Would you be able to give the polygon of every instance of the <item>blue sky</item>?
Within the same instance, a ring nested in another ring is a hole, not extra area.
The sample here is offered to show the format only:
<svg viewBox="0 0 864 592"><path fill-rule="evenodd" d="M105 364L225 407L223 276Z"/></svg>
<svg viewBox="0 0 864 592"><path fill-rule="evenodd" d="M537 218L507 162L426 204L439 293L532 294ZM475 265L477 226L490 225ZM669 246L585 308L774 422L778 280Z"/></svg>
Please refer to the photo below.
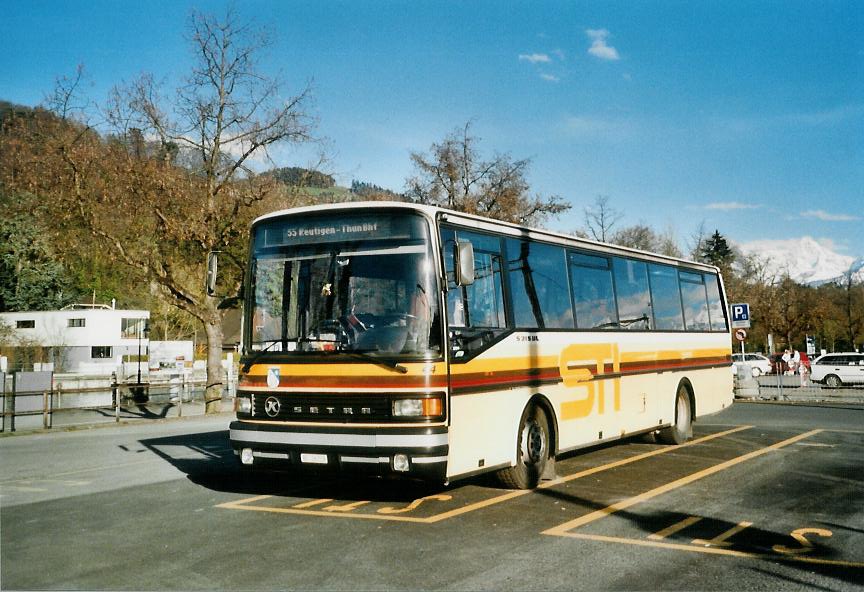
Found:
<svg viewBox="0 0 864 592"><path fill-rule="evenodd" d="M842 255L864 256L864 8L856 1L590 2L325 2L237 1L236 12L271 28L275 41L264 61L265 70L285 76L287 95L312 81L319 135L327 138L333 157L330 167L343 185L355 178L400 191L412 170L408 153L424 149L470 119L485 153L499 152L533 160L529 180L537 193L560 195L574 205L572 211L547 226L569 232L583 225L583 209L601 194L626 215L620 225L646 223L659 230L672 229L684 243L701 222L739 243L811 236ZM40 103L58 75L71 74L80 62L86 67L90 95L101 102L112 85L147 71L171 83L188 69L190 54L183 37L190 8L222 13L224 2L147 1L29 2L4 0L0 31L0 99L31 105ZM303 165L311 157L307 151L286 150L278 153L279 165Z"/></svg>

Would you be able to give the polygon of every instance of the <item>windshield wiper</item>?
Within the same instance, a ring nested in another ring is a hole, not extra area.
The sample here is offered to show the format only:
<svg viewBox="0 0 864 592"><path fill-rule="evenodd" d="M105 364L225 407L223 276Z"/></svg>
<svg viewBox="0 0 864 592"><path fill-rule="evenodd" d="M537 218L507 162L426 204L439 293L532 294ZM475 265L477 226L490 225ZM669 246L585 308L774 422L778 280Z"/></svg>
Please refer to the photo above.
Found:
<svg viewBox="0 0 864 592"><path fill-rule="evenodd" d="M357 357L365 361L369 361L397 371L403 374L407 373L407 368L394 361L380 358L369 353L377 350L357 350L355 351L342 351L337 353L342 353Z"/></svg>
<svg viewBox="0 0 864 592"><path fill-rule="evenodd" d="M243 373L247 372L255 362L259 360L264 353L271 349L274 345L283 341L282 339L276 339L272 340L267 340L255 343L267 343L268 345L262 349L255 352L250 359L245 362L242 368Z"/></svg>

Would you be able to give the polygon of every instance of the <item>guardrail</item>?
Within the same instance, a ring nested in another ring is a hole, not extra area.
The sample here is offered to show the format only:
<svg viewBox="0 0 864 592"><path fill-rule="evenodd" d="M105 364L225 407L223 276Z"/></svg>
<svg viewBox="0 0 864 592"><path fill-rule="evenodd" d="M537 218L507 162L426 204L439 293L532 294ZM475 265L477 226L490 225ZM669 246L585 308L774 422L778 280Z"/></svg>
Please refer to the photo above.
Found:
<svg viewBox="0 0 864 592"><path fill-rule="evenodd" d="M864 385L846 385L836 388L831 388L811 380L808 375L778 375L774 374L755 377L750 376L742 366L735 378L735 398L744 399L796 402L840 403L864 404Z"/></svg>
<svg viewBox="0 0 864 592"><path fill-rule="evenodd" d="M55 414L68 414L91 411L98 414L92 417L102 423L110 416L114 422L119 422L137 409L134 416L155 418L164 417L170 408L173 415L182 417L184 413L184 403L202 402L206 380L188 380L186 376L175 376L166 380L139 383L119 382L104 377L100 380L88 379L83 382L89 386L68 388L69 380L56 385L52 371L40 372L16 372L10 376L0 375L0 432L7 431L14 432L20 429L48 429L54 427ZM146 409L148 404L162 406L163 413L153 413ZM233 396L236 384L229 382L223 395ZM76 423L92 423L85 416Z"/></svg>

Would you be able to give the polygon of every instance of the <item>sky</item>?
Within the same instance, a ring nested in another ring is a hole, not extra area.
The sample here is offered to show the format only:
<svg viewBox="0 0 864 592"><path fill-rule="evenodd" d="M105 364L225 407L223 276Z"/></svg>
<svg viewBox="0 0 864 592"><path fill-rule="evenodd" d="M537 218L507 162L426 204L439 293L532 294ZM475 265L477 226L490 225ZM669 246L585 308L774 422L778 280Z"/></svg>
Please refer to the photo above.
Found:
<svg viewBox="0 0 864 592"><path fill-rule="evenodd" d="M331 159L327 167L343 186L355 179L401 192L413 171L409 153L427 151L433 143L470 121L484 157L499 153L532 160L528 178L534 193L560 196L572 205L570 212L546 223L551 229L570 233L584 225L584 210L602 195L624 215L618 225L648 224L659 231L672 230L684 249L701 224L742 246L758 242L791 249L804 236L845 257L864 257L864 5L859 1L638 1L352 2L251 0L232 4L240 18L269 28L273 42L261 61L262 72L283 77L286 98L311 83L317 136L325 140ZM147 72L171 87L189 70L192 58L185 36L191 9L223 15L227 3L219 1L151 0L28 1L4 0L0 30L0 99L31 106L41 103L59 76L73 74L78 63L85 66L87 95L102 103L111 87ZM303 166L312 161L312 149L287 148L274 153L278 166Z"/></svg>

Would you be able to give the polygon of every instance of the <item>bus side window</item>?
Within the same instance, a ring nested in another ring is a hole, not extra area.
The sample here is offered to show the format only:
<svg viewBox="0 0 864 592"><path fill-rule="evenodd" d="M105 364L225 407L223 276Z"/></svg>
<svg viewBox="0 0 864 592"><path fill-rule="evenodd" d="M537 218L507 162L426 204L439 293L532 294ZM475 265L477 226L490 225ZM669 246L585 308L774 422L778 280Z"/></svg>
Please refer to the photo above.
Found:
<svg viewBox="0 0 864 592"><path fill-rule="evenodd" d="M727 329L725 310L721 300L718 275L710 274L703 274L708 296L708 301L711 331L721 331L725 332Z"/></svg>
<svg viewBox="0 0 864 592"><path fill-rule="evenodd" d="M654 325L657 330L674 330L679 331L685 329L683 314L680 288L676 269L672 266L650 263L649 268L649 279L655 323Z"/></svg>
<svg viewBox="0 0 864 592"><path fill-rule="evenodd" d="M650 330L651 316L651 301L646 263L614 256L613 261L613 268L615 280L615 289L621 328L629 330Z"/></svg>
<svg viewBox="0 0 864 592"><path fill-rule="evenodd" d="M582 329L594 329L609 330L619 328L619 319L616 305L611 268L608 257L576 252L569 252L569 264L577 328Z"/></svg>
<svg viewBox="0 0 864 592"><path fill-rule="evenodd" d="M506 250L510 292L516 328L575 328L572 307L567 280L566 255L562 247L515 239L506 239Z"/></svg>
<svg viewBox="0 0 864 592"><path fill-rule="evenodd" d="M691 331L710 331L710 324L708 302L702 274L682 271L679 270L679 279L682 298L686 330Z"/></svg>
<svg viewBox="0 0 864 592"><path fill-rule="evenodd" d="M500 252L500 240L496 237L476 233L442 228L441 235L447 279L447 313L452 348L458 357L480 350L491 344L506 327L502 273L502 258ZM455 281L455 259L453 254L456 241L469 241L474 245L475 282L468 286L456 286Z"/></svg>

